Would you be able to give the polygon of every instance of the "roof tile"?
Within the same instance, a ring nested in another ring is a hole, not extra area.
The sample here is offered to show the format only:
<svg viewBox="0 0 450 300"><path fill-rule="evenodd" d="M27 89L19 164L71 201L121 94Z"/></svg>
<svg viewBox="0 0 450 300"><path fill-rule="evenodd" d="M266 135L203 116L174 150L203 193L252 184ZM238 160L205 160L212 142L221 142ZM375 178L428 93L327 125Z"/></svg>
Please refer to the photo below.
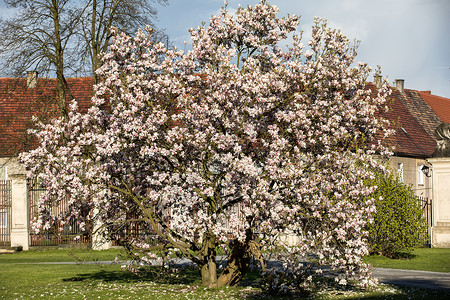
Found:
<svg viewBox="0 0 450 300"><path fill-rule="evenodd" d="M387 104L389 108L388 112L382 114L382 116L389 120L391 124L391 128L397 132L392 136L388 142L394 149L395 155L413 157L430 157L433 153L436 146L436 142L432 136L425 128L420 121L421 119L425 123L430 122L430 127L434 126L434 122L427 119L429 116L433 121L437 119L431 110L423 113L423 116L420 116L421 111L420 109L423 105L428 106L414 91L407 91L403 94L396 89L392 87L392 93L388 100ZM370 83L367 86L375 93L376 89L374 85Z"/></svg>
<svg viewBox="0 0 450 300"><path fill-rule="evenodd" d="M8 78L0 78L0 156L12 156L24 150L29 150L36 146L36 142L27 133L27 129L32 126L31 120L33 115L43 120L48 120L58 115L56 79L38 78L38 85L34 88L27 88L26 79ZM421 157L429 157L433 154L436 144L433 133L436 127L442 122L450 122L450 99L436 96L428 92L419 92L412 90L406 90L403 94L393 88L388 103L390 109L387 113L383 113L384 117L391 121L392 128L396 129L396 133L389 141L391 145L395 147L395 153L402 156ZM91 106L92 88L92 78L68 78L67 81L73 95L78 102L80 111L85 112ZM376 94L376 87L369 82L366 87L370 89Z"/></svg>
<svg viewBox="0 0 450 300"><path fill-rule="evenodd" d="M0 78L0 156L13 156L22 151L32 149L36 144L32 137L27 134L27 129L32 127L32 117L35 116L44 121L50 119L59 115L57 100L56 79L38 78L38 85L34 88L28 88L26 78ZM93 86L92 78L68 78L67 81L70 89L74 97L78 102L80 111L86 111L91 104L91 100L93 92L92 86Z"/></svg>
<svg viewBox="0 0 450 300"><path fill-rule="evenodd" d="M450 99L434 95L432 95L430 91L419 91L418 93L424 100L433 110L435 114L439 117L440 121L443 122L450 123Z"/></svg>

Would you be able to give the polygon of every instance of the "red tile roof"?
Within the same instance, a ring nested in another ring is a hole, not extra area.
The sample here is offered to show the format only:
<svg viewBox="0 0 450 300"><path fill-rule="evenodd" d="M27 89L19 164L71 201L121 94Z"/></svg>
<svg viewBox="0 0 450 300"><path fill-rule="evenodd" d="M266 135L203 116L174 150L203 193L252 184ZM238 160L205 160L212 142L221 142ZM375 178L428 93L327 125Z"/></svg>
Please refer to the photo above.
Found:
<svg viewBox="0 0 450 300"><path fill-rule="evenodd" d="M27 133L27 129L32 126L32 116L35 116L42 120L46 120L59 115L57 100L56 79L38 78L38 82L36 88L27 88L27 79L23 78L0 78L0 156L13 156L22 151L27 150L32 148L34 143L31 138ZM74 97L78 101L80 110L85 112L90 105L92 94L92 78L70 78L66 80Z"/></svg>
<svg viewBox="0 0 450 300"><path fill-rule="evenodd" d="M392 87L392 93L388 100L389 111L381 115L391 122L391 128L395 129L396 133L392 136L388 142L394 149L394 155L412 157L430 157L434 152L436 145L436 141L425 129L417 116L420 109L413 109L417 106L420 107L424 104L422 99L415 94L414 91L407 91L403 94L396 89ZM433 111L428 111L431 115L425 114L420 118L427 121L427 117L433 118ZM373 93L377 90L373 84L369 83L367 85ZM435 115L433 120L437 120Z"/></svg>
<svg viewBox="0 0 450 300"><path fill-rule="evenodd" d="M442 122L450 123L450 99L434 95L432 95L430 91L418 91L418 93L431 107L435 113L439 118Z"/></svg>
<svg viewBox="0 0 450 300"><path fill-rule="evenodd" d="M396 131L395 135L390 139L390 143L394 146L394 151L396 155L401 156L424 157L430 157L433 153L436 147L436 142L425 130L416 118L410 113L399 99L399 98L394 97L391 98L390 109L384 116L391 121L393 127Z"/></svg>
<svg viewBox="0 0 450 300"><path fill-rule="evenodd" d="M436 114L431 107L420 95L417 91L405 89L404 95L396 91L397 97L414 117L416 118L431 138L435 139L434 132L435 130L442 122Z"/></svg>
<svg viewBox="0 0 450 300"><path fill-rule="evenodd" d="M31 120L33 115L43 120L47 120L58 115L56 79L38 78L38 85L34 88L27 88L27 79L0 78L0 156L13 156L21 151L31 149L35 145L26 131L32 126ZM395 147L395 155L415 157L430 157L434 152L436 144L433 134L435 128L439 125L441 121L450 122L450 99L434 96L427 92L419 92L411 90L407 90L402 94L394 88L389 100L390 111L382 115L390 120L396 133L390 140L391 145ZM85 112L90 105L92 93L92 78L68 78L68 83L73 96L78 100L80 110ZM369 82L367 86L374 94L377 88Z"/></svg>

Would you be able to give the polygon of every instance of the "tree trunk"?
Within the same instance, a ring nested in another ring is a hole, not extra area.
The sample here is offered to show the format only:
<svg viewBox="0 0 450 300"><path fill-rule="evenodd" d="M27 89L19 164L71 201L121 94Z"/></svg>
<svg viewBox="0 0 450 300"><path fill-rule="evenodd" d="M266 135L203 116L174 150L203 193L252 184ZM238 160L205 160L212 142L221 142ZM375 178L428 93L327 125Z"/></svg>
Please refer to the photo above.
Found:
<svg viewBox="0 0 450 300"><path fill-rule="evenodd" d="M212 232L208 232L203 235L203 239L201 253L203 264L199 265L202 278L202 285L212 287L235 286L241 281L249 269L250 263L252 256L261 263L262 270L266 271L266 265L261 252L259 242L252 240L252 233L249 229L245 242L241 242L237 240L233 242L231 254L229 256L227 260L227 264L225 268L217 279L216 250L216 237Z"/></svg>
<svg viewBox="0 0 450 300"><path fill-rule="evenodd" d="M204 264L200 266L199 265L202 278L202 285L210 287L217 287L217 276L216 255L215 242L216 238L214 234L210 232L206 232L203 237L202 250L201 248Z"/></svg>
<svg viewBox="0 0 450 300"><path fill-rule="evenodd" d="M100 38L97 31L97 4L97 0L92 1L92 10L91 31L90 42L91 52L91 60L93 76L93 84L95 85L99 83L99 77L96 73L97 69L99 68L101 63L99 59L100 49L99 51ZM101 26L101 24L98 25L99 26ZM102 20L99 21L102 22Z"/></svg>
<svg viewBox="0 0 450 300"><path fill-rule="evenodd" d="M217 271L216 262L214 261L209 261L202 265L201 268L202 284L203 286L212 287L217 287Z"/></svg>
<svg viewBox="0 0 450 300"><path fill-rule="evenodd" d="M67 97L70 93L64 74L64 49L62 45L61 35L60 28L60 23L59 6L57 1L53 0L52 4L53 6L52 8L54 28L55 40L54 44L55 50L54 62L56 67L57 82L58 98L58 104L61 116L63 116L67 120L68 117L66 101L67 101Z"/></svg>
<svg viewBox="0 0 450 300"><path fill-rule="evenodd" d="M203 235L202 252L204 264L199 266L202 278L202 285L210 287L236 286L244 277L249 269L250 263L252 256L261 263L262 270L266 271L266 264L261 253L260 246L256 241L252 240L252 236L251 232L248 232L246 241L242 242L235 240L225 268L218 278L217 277L215 242L216 236L210 232Z"/></svg>
<svg viewBox="0 0 450 300"><path fill-rule="evenodd" d="M249 268L250 263L251 255L249 244L246 240L246 242L235 241L235 244L233 245L232 252L228 258L227 264L224 270L218 279L217 285L218 287L227 286L234 286L238 284L243 278L247 272Z"/></svg>

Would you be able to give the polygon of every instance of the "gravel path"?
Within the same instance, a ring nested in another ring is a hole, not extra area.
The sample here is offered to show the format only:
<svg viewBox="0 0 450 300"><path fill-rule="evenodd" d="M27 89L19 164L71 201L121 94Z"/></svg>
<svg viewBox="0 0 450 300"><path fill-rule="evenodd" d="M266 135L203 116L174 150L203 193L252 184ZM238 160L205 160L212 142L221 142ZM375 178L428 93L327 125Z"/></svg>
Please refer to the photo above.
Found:
<svg viewBox="0 0 450 300"><path fill-rule="evenodd" d="M409 270L395 269L381 268L375 268L373 273L375 277L379 278L380 282L387 284L406 286L417 287L421 288L441 290L450 291L450 273L436 272L423 271Z"/></svg>

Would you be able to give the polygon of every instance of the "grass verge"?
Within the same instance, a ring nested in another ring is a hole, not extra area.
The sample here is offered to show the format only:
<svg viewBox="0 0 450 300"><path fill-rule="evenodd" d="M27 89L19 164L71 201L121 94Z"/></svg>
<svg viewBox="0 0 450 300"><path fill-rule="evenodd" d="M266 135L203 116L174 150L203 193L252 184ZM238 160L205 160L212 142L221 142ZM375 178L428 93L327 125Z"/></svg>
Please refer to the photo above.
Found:
<svg viewBox="0 0 450 300"><path fill-rule="evenodd" d="M149 277L143 278L121 270L119 265L95 265L77 264L73 265L19 264L6 263L1 265L2 271L0 277L0 299L31 299L35 298L46 299L194 299L292 299L292 296L278 297L263 294L260 289L251 285L218 289L210 289L200 286L200 276L193 274L189 274L185 277L181 274L156 278ZM313 299L355 299L359 298L376 299L448 299L450 293L410 288L396 288L383 285L372 291L366 292L351 290L326 290L314 295ZM178 280L177 276L183 277Z"/></svg>
<svg viewBox="0 0 450 300"><path fill-rule="evenodd" d="M4 255L0 255L0 299L31 299L35 298L46 299L211 299L293 299L293 296L275 297L263 293L251 276L245 279L241 286L218 289L208 289L200 285L201 280L197 271L192 269L172 270L161 273L156 270L145 277L140 277L122 269L119 264L45 264L51 261L64 262L76 262L85 257L89 261L99 261L112 260L122 253L118 250L98 251L74 250L47 250L45 251L33 251ZM450 293L412 288L400 288L384 285L380 285L377 289L367 292L352 290L324 290L314 295L311 299L430 299L435 300L450 299Z"/></svg>
<svg viewBox="0 0 450 300"><path fill-rule="evenodd" d="M384 256L374 255L364 258L365 263L370 263L373 267L390 268L397 269L416 270L440 272L450 272L450 248L420 248L415 250L405 258L401 259L390 259Z"/></svg>
<svg viewBox="0 0 450 300"><path fill-rule="evenodd" d="M23 251L12 254L6 254L0 255L0 263L24 263L47 262L77 262L100 261L114 261L115 257L125 257L125 251L118 249L114 249L99 251L94 251L89 249L79 248L57 249L40 248L27 251Z"/></svg>

